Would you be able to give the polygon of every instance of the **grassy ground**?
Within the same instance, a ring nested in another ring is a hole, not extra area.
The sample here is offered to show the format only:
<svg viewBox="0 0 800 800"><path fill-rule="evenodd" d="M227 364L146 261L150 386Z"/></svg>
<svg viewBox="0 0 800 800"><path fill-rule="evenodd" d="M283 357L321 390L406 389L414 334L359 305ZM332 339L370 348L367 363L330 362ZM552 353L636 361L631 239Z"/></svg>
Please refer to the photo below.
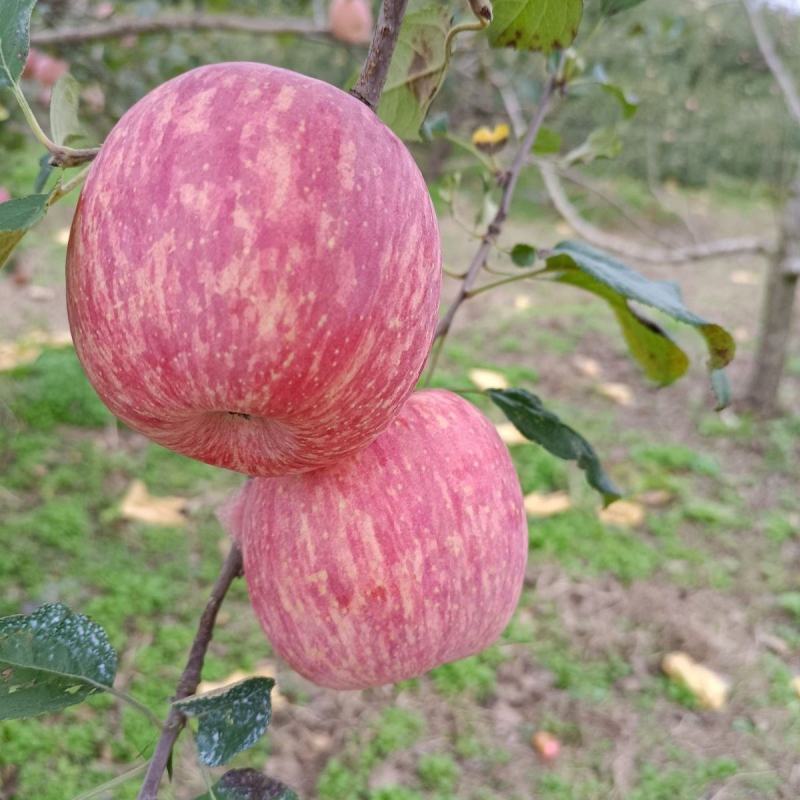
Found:
<svg viewBox="0 0 800 800"><path fill-rule="evenodd" d="M736 413L714 416L701 367L677 387L659 391L645 385L627 358L610 314L599 304L561 288L517 285L467 304L442 360L436 384L463 388L473 367L491 368L538 393L595 444L615 478L635 498L661 497L637 529L600 522L597 501L576 469L555 461L530 443L512 448L525 492L567 491L573 504L568 511L530 524L530 562L523 600L501 642L479 656L439 668L420 680L359 694L319 690L290 672L270 651L248 609L244 586L237 584L226 603L208 660L206 678L219 681L235 670L273 669L281 692L270 733L234 764L261 767L318 800L678 800L797 797L800 792L800 702L789 683L800 670L799 530L800 354L794 352L786 385L787 415L764 423ZM29 611L42 602L59 600L101 622L121 656L118 686L164 714L203 602L226 545L212 511L239 478L176 456L117 426L86 384L71 348L51 348L31 363L0 374L0 615ZM158 733L145 718L107 697L98 697L56 716L0 724L0 798L68 799L124 771L147 755ZM47 221L19 259L32 284L54 288L53 297L0 278L0 339L23 341L33 329L64 327L60 272L64 221ZM694 307L736 330L742 350L733 385L741 387L752 348L758 300L752 286L731 280L733 270L761 271L758 262L725 262L676 273ZM692 695L667 681L658 667L664 652L682 649L731 680L731 702L720 712L700 710ZM120 513L120 499L137 477L155 494L190 498L185 527L164 529L131 522ZM191 798L205 790L186 740L177 759L175 798ZM548 730L562 740L562 755L551 766L539 761L530 740L535 730ZM456 228L447 227L446 252L450 266L463 264L472 246ZM508 233L509 243L537 235L553 240L552 221L541 219ZM631 388L634 405L621 407L600 392L609 381ZM741 225L739 208L723 210L712 222L721 232ZM133 798L136 779L103 797ZM585 359L592 359L598 374L587 376ZM691 331L675 329L692 348ZM768 213L751 207L747 219Z"/></svg>

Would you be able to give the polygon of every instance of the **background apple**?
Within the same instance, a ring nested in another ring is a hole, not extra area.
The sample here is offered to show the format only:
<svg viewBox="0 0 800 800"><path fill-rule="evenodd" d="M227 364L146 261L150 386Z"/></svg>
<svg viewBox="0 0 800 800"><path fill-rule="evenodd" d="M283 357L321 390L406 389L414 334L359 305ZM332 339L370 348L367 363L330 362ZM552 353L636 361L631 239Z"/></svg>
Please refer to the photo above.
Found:
<svg viewBox="0 0 800 800"><path fill-rule="evenodd" d="M11 199L11 195L5 186L0 186L0 203L4 203Z"/></svg>
<svg viewBox="0 0 800 800"><path fill-rule="evenodd" d="M319 685L343 689L363 688L415 677L440 664L474 654L494 642L509 620L521 593L527 554L527 528L520 486L509 455L492 424L475 407L453 393L436 390L413 394L392 424L368 448L326 470L302 475L250 481L220 516L241 545L252 606L276 651L297 671Z"/></svg>
<svg viewBox="0 0 800 800"><path fill-rule="evenodd" d="M70 324L78 355L92 384L113 412L132 427L165 446L201 460L256 476L305 471L330 464L369 443L394 417L419 377L435 331L441 280L440 242L436 219L423 178L406 148L370 109L339 89L293 72L255 63L230 63L198 68L166 83L138 102L116 125L91 168L74 218L67 259L67 289Z"/></svg>
<svg viewBox="0 0 800 800"><path fill-rule="evenodd" d="M366 43L370 41L373 24L373 19L371 7L366 0L332 0L329 11L329 22L333 36L341 41L354 44Z"/></svg>

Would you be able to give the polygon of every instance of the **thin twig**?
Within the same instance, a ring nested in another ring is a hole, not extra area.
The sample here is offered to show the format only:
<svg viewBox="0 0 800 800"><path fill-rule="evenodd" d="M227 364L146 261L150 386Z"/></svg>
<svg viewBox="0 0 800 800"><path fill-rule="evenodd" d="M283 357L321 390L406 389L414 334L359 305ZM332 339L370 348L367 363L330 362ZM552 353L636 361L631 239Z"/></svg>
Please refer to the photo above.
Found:
<svg viewBox="0 0 800 800"><path fill-rule="evenodd" d="M458 293L452 303L439 323L436 334L437 338L444 338L450 330L453 320L461 305L468 296L498 237L509 212L519 176L545 117L558 84L557 75L553 74L547 80L537 107L526 134L516 153L510 169L504 176L503 191L497 212L483 236L479 247L471 262Z"/></svg>
<svg viewBox="0 0 800 800"><path fill-rule="evenodd" d="M218 611L233 580L242 574L243 564L241 550L234 542L212 590L210 598L202 614L186 665L180 679L173 700L179 700L194 694L200 681L205 655L212 637ZM186 722L185 716L173 705L170 710L138 796L136 800L156 800L161 779L169 761L173 746Z"/></svg>
<svg viewBox="0 0 800 800"><path fill-rule="evenodd" d="M390 64L397 42L408 0L384 0L369 48L368 54L357 82L351 90L351 94L364 103L373 111L377 109L379 99L387 78Z"/></svg>
<svg viewBox="0 0 800 800"><path fill-rule="evenodd" d="M757 237L731 238L663 249L644 246L601 230L582 217L568 197L553 165L541 159L537 164L541 173L547 193L557 211L577 234L588 243L637 261L661 264L679 264L724 256L770 253L772 246L767 240Z"/></svg>
<svg viewBox="0 0 800 800"><path fill-rule="evenodd" d="M795 121L800 125L800 93L794 79L780 57L768 32L761 13L761 5L756 3L752 0L743 0L746 11L761 54L782 92L786 104Z"/></svg>
<svg viewBox="0 0 800 800"><path fill-rule="evenodd" d="M257 35L271 34L326 35L330 33L328 26L317 21L300 18L288 18L282 19L254 17L243 15L205 14L160 14L150 18L123 17L100 23L95 23L77 27L59 28L47 31L40 31L32 34L31 41L35 46L78 44L133 35L162 34L185 31L213 31L236 32Z"/></svg>

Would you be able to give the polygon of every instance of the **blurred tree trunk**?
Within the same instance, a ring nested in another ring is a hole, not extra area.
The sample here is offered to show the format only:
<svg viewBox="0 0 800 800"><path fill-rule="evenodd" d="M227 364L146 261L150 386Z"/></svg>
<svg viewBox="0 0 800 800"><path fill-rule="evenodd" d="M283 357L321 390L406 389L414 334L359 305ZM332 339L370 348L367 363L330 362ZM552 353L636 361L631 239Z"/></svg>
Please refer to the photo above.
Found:
<svg viewBox="0 0 800 800"><path fill-rule="evenodd" d="M747 405L759 414L765 416L773 414L778 410L778 394L792 331L793 315L798 278L800 274L800 171L791 186L789 197L782 214L779 247L770 260L755 363L751 372L746 398Z"/></svg>

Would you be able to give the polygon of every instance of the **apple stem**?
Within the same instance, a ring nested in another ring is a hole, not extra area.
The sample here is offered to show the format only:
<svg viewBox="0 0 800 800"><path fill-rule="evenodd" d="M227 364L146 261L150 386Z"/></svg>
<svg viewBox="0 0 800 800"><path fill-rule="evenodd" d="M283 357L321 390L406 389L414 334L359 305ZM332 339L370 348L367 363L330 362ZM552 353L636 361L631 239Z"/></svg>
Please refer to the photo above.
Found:
<svg viewBox="0 0 800 800"><path fill-rule="evenodd" d="M390 64L397 42L408 0L384 0L369 48L368 54L357 82L349 92L375 112L379 99L387 78Z"/></svg>
<svg viewBox="0 0 800 800"><path fill-rule="evenodd" d="M237 544L233 543L214 585L209 599L199 621L197 631L185 667L178 683L173 700L179 700L194 694L200 681L205 655L211 640L218 612L233 580L243 575L243 563L241 550ZM163 774L167 769L175 742L186 723L186 717L173 705L170 710L140 790L136 800L157 800L157 795Z"/></svg>

